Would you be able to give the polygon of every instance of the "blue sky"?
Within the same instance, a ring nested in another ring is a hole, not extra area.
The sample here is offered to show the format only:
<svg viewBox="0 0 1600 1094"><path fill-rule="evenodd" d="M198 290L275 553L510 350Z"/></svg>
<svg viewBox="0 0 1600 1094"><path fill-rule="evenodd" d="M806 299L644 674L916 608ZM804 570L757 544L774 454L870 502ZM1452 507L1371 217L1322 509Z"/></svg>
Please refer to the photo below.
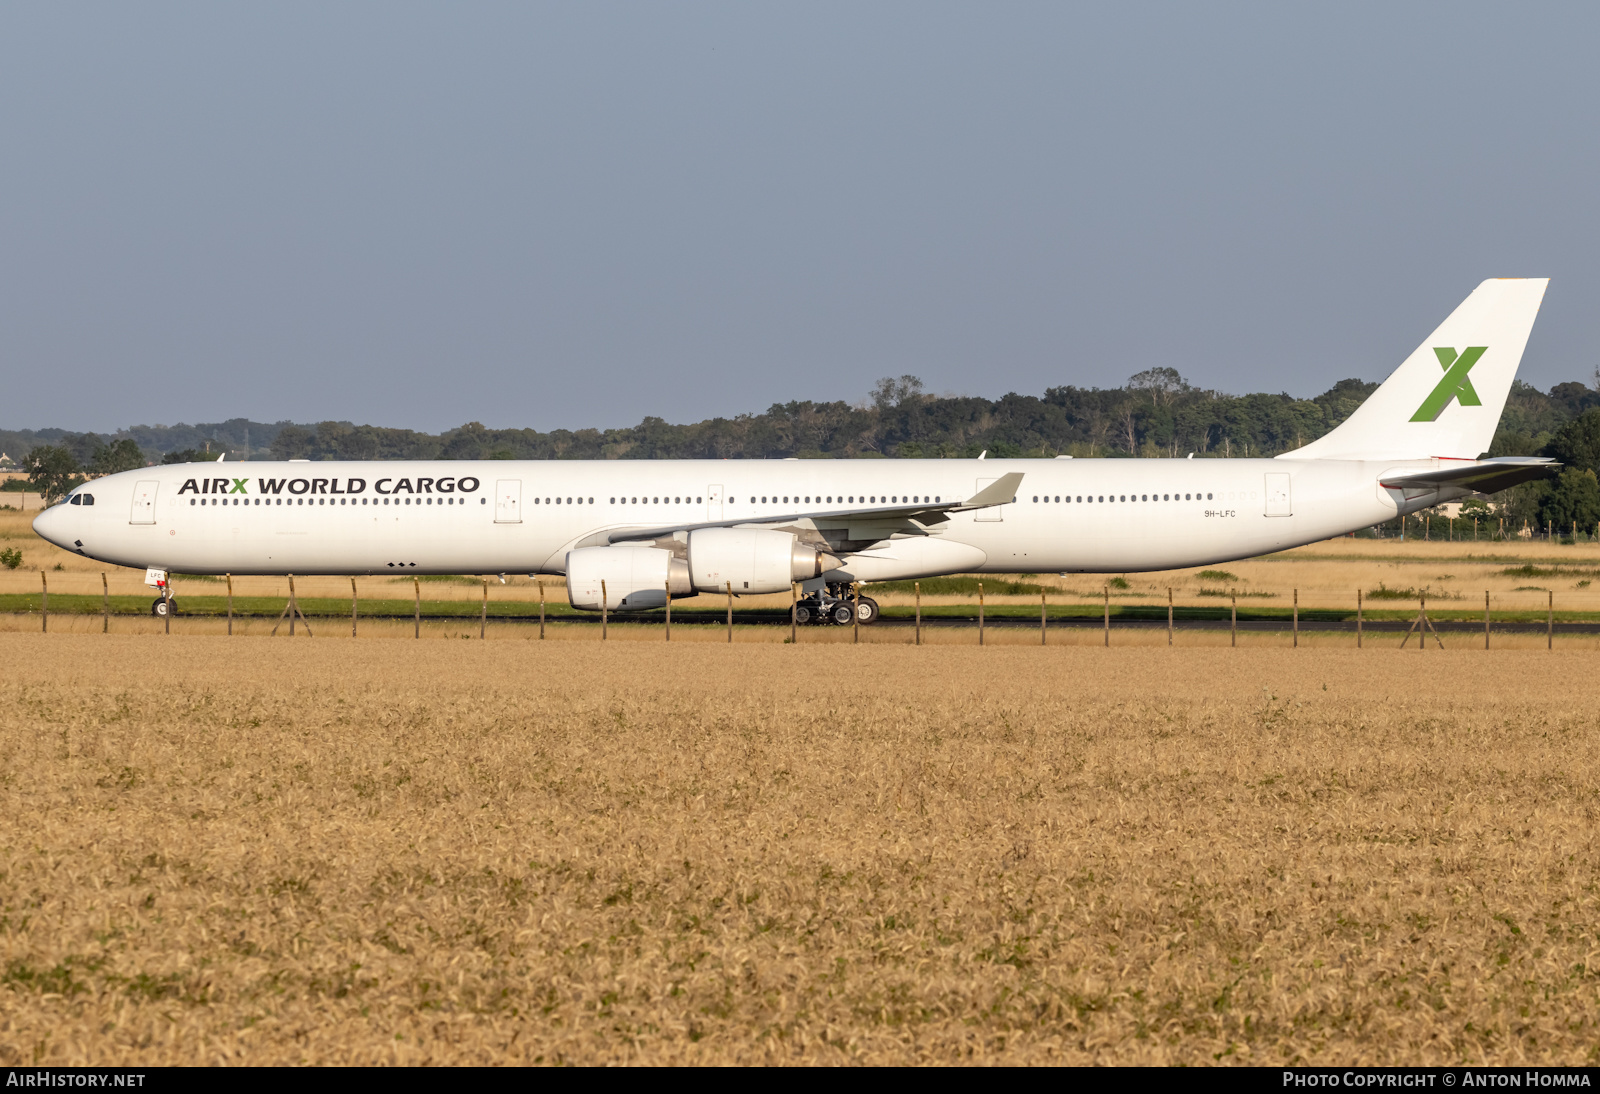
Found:
<svg viewBox="0 0 1600 1094"><path fill-rule="evenodd" d="M1414 4L383 4L8 5L0 8L0 426L109 430L126 424L225 419L342 419L435 430L467 421L552 428L726 416L793 399L859 399L879 376L915 372L935 391L994 396L1064 384L1113 386L1140 369L1167 364L1204 387L1316 394L1344 376L1381 379L1485 276L1554 277L1521 374L1540 387L1595 371L1597 100L1594 5Z"/></svg>

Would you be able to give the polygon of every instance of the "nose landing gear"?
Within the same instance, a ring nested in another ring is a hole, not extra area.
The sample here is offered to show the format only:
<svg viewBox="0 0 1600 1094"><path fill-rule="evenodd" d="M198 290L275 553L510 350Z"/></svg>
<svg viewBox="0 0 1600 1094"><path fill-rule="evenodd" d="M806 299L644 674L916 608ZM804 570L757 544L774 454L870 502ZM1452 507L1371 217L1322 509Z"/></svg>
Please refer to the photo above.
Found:
<svg viewBox="0 0 1600 1094"><path fill-rule="evenodd" d="M165 618L169 613L169 609L174 615L177 611L177 601L163 598L157 598L152 605L151 611L153 615L159 618Z"/></svg>

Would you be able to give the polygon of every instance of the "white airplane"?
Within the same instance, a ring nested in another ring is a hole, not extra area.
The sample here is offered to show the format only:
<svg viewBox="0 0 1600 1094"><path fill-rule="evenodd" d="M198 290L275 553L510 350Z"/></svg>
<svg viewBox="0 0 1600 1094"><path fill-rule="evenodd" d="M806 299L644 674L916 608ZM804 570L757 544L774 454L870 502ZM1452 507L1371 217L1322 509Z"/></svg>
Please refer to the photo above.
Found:
<svg viewBox="0 0 1600 1094"><path fill-rule="evenodd" d="M1273 459L1001 459L958 460L222 462L149 467L92 480L35 518L34 530L56 545L111 564L148 568L147 582L159 586L168 572L247 575L564 574L573 608L648 610L699 592L761 595L803 585L802 620L851 622L853 602L842 595L848 584L964 573L1035 571L1117 573L1173 569L1242 559L1340 535L1443 502L1547 476L1558 466L1540 458L1476 458L1489 447L1548 282L1547 278L1485 280L1342 425L1308 445ZM861 623L876 620L876 604L861 599Z"/></svg>

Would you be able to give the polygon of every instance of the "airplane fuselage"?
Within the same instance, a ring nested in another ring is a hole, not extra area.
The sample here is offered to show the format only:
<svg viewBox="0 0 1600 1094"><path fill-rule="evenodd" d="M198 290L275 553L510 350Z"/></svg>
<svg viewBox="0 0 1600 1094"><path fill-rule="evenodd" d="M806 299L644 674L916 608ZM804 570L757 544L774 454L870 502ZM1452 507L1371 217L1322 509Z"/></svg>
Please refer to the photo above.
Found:
<svg viewBox="0 0 1600 1094"><path fill-rule="evenodd" d="M1232 459L941 460L264 462L166 465L97 478L82 489L95 503L54 506L35 522L40 534L69 550L113 564L200 574L351 574L564 573L566 552L611 529L739 521L757 524L797 512L826 525L828 514L914 501L965 499L1008 471L1023 473L1014 503L951 515L927 534L860 540L852 530L842 576L871 581L959 572L1067 571L1116 573L1181 568L1254 556L1350 532L1445 499L1436 491L1409 498L1377 481L1397 469L1429 469L1435 461Z"/></svg>

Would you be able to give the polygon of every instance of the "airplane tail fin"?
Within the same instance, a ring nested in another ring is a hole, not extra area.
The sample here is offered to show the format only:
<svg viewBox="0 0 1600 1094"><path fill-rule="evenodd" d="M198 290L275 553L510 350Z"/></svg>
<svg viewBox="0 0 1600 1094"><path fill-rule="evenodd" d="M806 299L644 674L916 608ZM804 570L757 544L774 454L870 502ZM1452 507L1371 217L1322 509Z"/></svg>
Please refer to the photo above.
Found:
<svg viewBox="0 0 1600 1094"><path fill-rule="evenodd" d="M1283 458L1376 459L1476 458L1489 448L1549 279L1494 279L1483 281L1342 425L1302 448L1284 454Z"/></svg>

